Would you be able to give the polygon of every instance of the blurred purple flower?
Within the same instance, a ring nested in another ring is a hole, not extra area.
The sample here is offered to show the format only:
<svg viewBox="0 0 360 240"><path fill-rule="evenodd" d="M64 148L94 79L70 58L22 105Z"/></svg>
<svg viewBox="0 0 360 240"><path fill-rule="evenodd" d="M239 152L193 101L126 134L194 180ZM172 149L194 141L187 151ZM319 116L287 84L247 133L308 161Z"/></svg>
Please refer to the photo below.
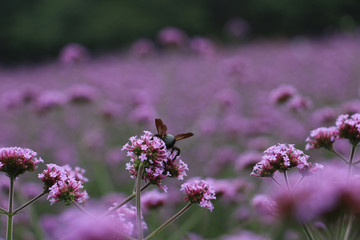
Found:
<svg viewBox="0 0 360 240"><path fill-rule="evenodd" d="M161 44L165 46L173 46L180 47L184 46L187 40L187 37L185 33L181 30L177 28L173 27L168 27L161 30L158 35L158 39Z"/></svg>
<svg viewBox="0 0 360 240"><path fill-rule="evenodd" d="M185 197L185 201L188 202L195 203L202 207L208 208L211 212L214 208L212 202L210 201L216 199L215 192L212 185L210 184L206 181L193 178L181 185L181 191L183 191L186 193L187 197Z"/></svg>
<svg viewBox="0 0 360 240"><path fill-rule="evenodd" d="M71 43L71 44L66 45L61 51L59 55L59 60L61 63L70 64L76 63L79 62L83 62L89 59L90 54L89 53L87 49L83 46L79 44L75 43Z"/></svg>
<svg viewBox="0 0 360 240"><path fill-rule="evenodd" d="M6 147L4 148L0 148L0 171L6 172L6 175L12 178L15 178L27 171L33 172L38 168L37 164L45 162L41 158L37 157L37 153L30 149L18 147Z"/></svg>

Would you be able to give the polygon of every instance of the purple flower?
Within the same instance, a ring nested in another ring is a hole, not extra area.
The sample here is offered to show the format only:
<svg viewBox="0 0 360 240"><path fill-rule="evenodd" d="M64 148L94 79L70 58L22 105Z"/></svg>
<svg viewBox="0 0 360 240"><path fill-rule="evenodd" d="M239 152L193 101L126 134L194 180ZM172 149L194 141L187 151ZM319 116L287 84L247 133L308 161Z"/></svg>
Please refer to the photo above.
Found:
<svg viewBox="0 0 360 240"><path fill-rule="evenodd" d="M66 205L73 203L72 202L82 203L89 197L84 189L82 183L89 181L83 175L86 170L76 167L74 171L70 166L66 165L61 167L55 164L47 164L47 169L37 176L44 182L44 189L49 191L48 200L50 201L51 205L59 201L64 200Z"/></svg>
<svg viewBox="0 0 360 240"><path fill-rule="evenodd" d="M161 207L166 203L168 199L168 195L164 193L162 193L155 189L153 189L153 190L145 192L141 197L142 211L145 212L146 212L151 209L156 209Z"/></svg>
<svg viewBox="0 0 360 240"><path fill-rule="evenodd" d="M183 180L186 175L187 177L186 171L189 170L187 164L183 162L180 158L180 156L176 156L176 152L172 153L174 154L169 154L169 156L167 158L165 165L165 170L169 173L169 177L172 178L176 178L179 180Z"/></svg>
<svg viewBox="0 0 360 240"><path fill-rule="evenodd" d="M50 111L50 110L60 108L64 106L66 102L66 98L64 94L62 92L52 91L48 91L43 93L37 98L36 107L36 108L39 113L44 113Z"/></svg>
<svg viewBox="0 0 360 240"><path fill-rule="evenodd" d="M243 180L238 178L234 179L219 179L207 178L206 181L211 185L212 185L215 192L217 198L221 198L222 199L226 202L239 202L245 199L245 195L249 188L249 184Z"/></svg>
<svg viewBox="0 0 360 240"><path fill-rule="evenodd" d="M155 54L156 50L154 43L149 39L139 39L133 43L130 50L132 55L136 57L147 57L151 56Z"/></svg>
<svg viewBox="0 0 360 240"><path fill-rule="evenodd" d="M130 138L130 143L125 144L122 149L127 151L127 155L132 159L126 164L126 168L130 173L132 178L135 179L140 165L141 164L144 166L143 179L148 182L158 185L160 188L160 183L162 179L166 178L169 174L165 169L165 167L169 153L166 150L165 144L160 138L156 137L149 131L144 131L144 135L139 138L135 136Z"/></svg>
<svg viewBox="0 0 360 240"><path fill-rule="evenodd" d="M79 84L79 85L72 86L68 91L67 95L68 95L69 102L76 103L89 103L94 101L96 97L97 94L95 89L92 87L88 85L83 84Z"/></svg>
<svg viewBox="0 0 360 240"><path fill-rule="evenodd" d="M211 200L212 200L216 199L215 192L212 185L211 185L207 182L203 180L195 179L190 179L185 183L181 185L181 191L184 191L187 195L187 197L185 197L185 201L188 202L199 204L199 206L207 208L211 211L214 209L213 204L212 206Z"/></svg>
<svg viewBox="0 0 360 240"><path fill-rule="evenodd" d="M264 155L262 156L262 160L255 165L251 174L258 177L271 177L277 171L283 172L293 167L297 167L301 169L306 166L310 166L308 160L309 156L304 154L303 151L296 149L293 144L278 144L271 147L264 151Z"/></svg>
<svg viewBox="0 0 360 240"><path fill-rule="evenodd" d="M283 104L287 102L293 97L294 97L297 92L297 91L293 86L289 85L281 85L275 89L271 91L270 96L271 101L275 104Z"/></svg>
<svg viewBox="0 0 360 240"><path fill-rule="evenodd" d="M360 142L360 114L358 113L351 115L351 116L347 114L341 115L337 118L336 123L336 127L338 128L339 136L340 138L344 138L349 140L351 144L356 145Z"/></svg>
<svg viewBox="0 0 360 240"><path fill-rule="evenodd" d="M73 208L69 208L69 209L60 215L55 216L57 217L48 216L42 220L49 239L79 240L99 240L104 239L105 235L107 240L111 240L128 239L124 236L130 236L129 232L131 232L133 227L131 222L125 222L122 224L118 224L118 222L115 222L113 216L102 218L90 217L84 214Z"/></svg>
<svg viewBox="0 0 360 240"><path fill-rule="evenodd" d="M306 150L311 149L315 149L323 147L327 149L332 149L334 141L339 138L339 133L337 128L335 127L328 127L330 128L324 127L320 127L310 132L310 136L306 140L307 144L306 145Z"/></svg>
<svg viewBox="0 0 360 240"><path fill-rule="evenodd" d="M132 235L134 234L136 219L136 207L129 204L126 204L120 208L115 211L110 217L112 219L114 226L118 227L123 230L122 231L128 235ZM143 216L141 216L143 229L147 230L147 225L143 218ZM114 206L118 204L114 203Z"/></svg>
<svg viewBox="0 0 360 240"><path fill-rule="evenodd" d="M68 205L74 202L78 203L82 203L86 201L88 199L88 195L86 191L87 190L82 190L83 186L81 182L76 180L74 178L64 175L55 184L49 188L49 194L47 199L50 201L51 205L55 203L63 200L64 201L66 205Z"/></svg>
<svg viewBox="0 0 360 240"><path fill-rule="evenodd" d="M6 173L10 177L16 178L18 175L22 174L26 171L32 172L37 168L37 164L44 161L40 158L37 158L37 153L31 150L26 148L14 147L6 147L4 148L0 148L0 170Z"/></svg>
<svg viewBox="0 0 360 240"><path fill-rule="evenodd" d="M175 46L179 47L184 45L187 39L187 38L184 32L177 28L173 27L168 27L161 30L158 35L159 42L163 45L168 46Z"/></svg>
<svg viewBox="0 0 360 240"><path fill-rule="evenodd" d="M86 61L89 57L89 53L87 49L83 46L79 44L75 43L72 43L67 45L61 50L60 54L59 59L61 63L69 64L73 64L73 63Z"/></svg>

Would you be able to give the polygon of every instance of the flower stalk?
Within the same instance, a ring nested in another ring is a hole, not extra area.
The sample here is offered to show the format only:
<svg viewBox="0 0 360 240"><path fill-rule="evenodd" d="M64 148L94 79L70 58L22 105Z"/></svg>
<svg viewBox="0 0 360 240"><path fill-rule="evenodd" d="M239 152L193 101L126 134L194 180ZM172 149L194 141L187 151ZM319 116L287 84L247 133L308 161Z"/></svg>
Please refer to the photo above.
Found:
<svg viewBox="0 0 360 240"><path fill-rule="evenodd" d="M136 181L136 193L139 193L137 194L136 195L136 201L137 219L136 217L137 232L138 240L143 240L143 235L142 220L141 215L142 217L141 210L141 185L142 175L144 167L141 162L141 164L139 166Z"/></svg>
<svg viewBox="0 0 360 240"><path fill-rule="evenodd" d="M13 232L13 215L14 217L13 208L14 190L14 185L15 177L13 176L9 176L10 178L9 196L8 213L7 231L6 234L6 240L12 240Z"/></svg>
<svg viewBox="0 0 360 240"><path fill-rule="evenodd" d="M48 193L48 190L44 190L43 192L36 196L32 199L27 202L23 205L15 210L14 209L13 215L17 214L22 210L28 206L32 204L38 200L44 195Z"/></svg>
<svg viewBox="0 0 360 240"><path fill-rule="evenodd" d="M186 206L173 216L165 222L150 234L143 240L147 240L151 238L163 229L165 228L188 210L192 205L192 204L190 201Z"/></svg>

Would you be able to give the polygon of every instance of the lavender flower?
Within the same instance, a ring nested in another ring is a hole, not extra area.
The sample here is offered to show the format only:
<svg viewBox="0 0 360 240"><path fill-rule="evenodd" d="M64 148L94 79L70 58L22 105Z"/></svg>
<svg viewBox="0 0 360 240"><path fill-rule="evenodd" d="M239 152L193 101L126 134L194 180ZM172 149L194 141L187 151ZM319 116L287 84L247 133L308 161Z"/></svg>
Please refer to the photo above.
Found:
<svg viewBox="0 0 360 240"><path fill-rule="evenodd" d="M356 145L360 142L360 114L358 113L351 115L351 116L347 114L341 115L337 118L336 123L336 127L338 128L339 136L340 138L344 138L349 140L351 144Z"/></svg>
<svg viewBox="0 0 360 240"><path fill-rule="evenodd" d="M60 180L56 181L56 182L53 186L49 188L49 192L48 199L52 205L55 203L63 200L64 201L66 205L68 205L74 202L78 203L82 203L85 202L88 197L86 190L82 190L83 186L81 182L77 181L73 178L68 176L62 176Z"/></svg>
<svg viewBox="0 0 360 240"><path fill-rule="evenodd" d="M275 104L282 104L287 102L293 97L294 97L297 92L295 88L293 86L289 85L281 85L275 89L270 93L270 97L271 101Z"/></svg>
<svg viewBox="0 0 360 240"><path fill-rule="evenodd" d="M73 202L82 203L88 198L88 196L85 190L81 190L83 189L82 183L89 180L83 176L84 170L78 167L77 166L73 171L70 166L66 165L62 167L55 164L47 164L47 169L37 176L44 182L44 190L49 191L48 199L52 205L56 202L64 200L66 205L73 203Z"/></svg>
<svg viewBox="0 0 360 240"><path fill-rule="evenodd" d="M146 213L148 210L153 209L157 209L161 207L166 203L168 199L168 195L164 193L162 193L155 189L153 189L153 190L145 192L141 197L142 211Z"/></svg>
<svg viewBox="0 0 360 240"><path fill-rule="evenodd" d="M160 138L156 137L149 131L144 131L144 135L139 138L135 136L130 138L130 144L128 143L125 144L122 149L127 151L127 155L132 159L126 165L126 169L131 173L131 178L135 179L140 165L141 164L144 166L143 179L148 182L158 185L160 187L160 181L170 175L165 170L165 166L167 159L168 154L166 150L165 144Z"/></svg>
<svg viewBox="0 0 360 240"><path fill-rule="evenodd" d="M114 226L116 226L123 230L123 232L127 234L128 235L132 235L134 234L136 219L136 207L129 204L127 204L118 209L111 215L110 216L113 221ZM143 229L147 230L147 225L143 218L143 216L141 216ZM118 205L114 202L114 206Z"/></svg>
<svg viewBox="0 0 360 240"><path fill-rule="evenodd" d="M0 148L0 171L5 172L7 176L15 178L26 171L32 172L37 168L37 164L44 161L40 158L37 158L37 153L31 150L26 148L14 147L7 147L5 148Z"/></svg>
<svg viewBox="0 0 360 240"><path fill-rule="evenodd" d="M68 93L67 93L69 101L73 103L89 103L94 101L96 97L96 90L92 87L88 85L83 84L79 84L79 85L72 86L68 91Z"/></svg>
<svg viewBox="0 0 360 240"><path fill-rule="evenodd" d="M180 156L176 156L176 152L172 153L171 155L171 153L167 154L169 155L166 160L165 167L165 171L169 173L169 177L172 178L176 178L179 180L183 180L186 175L187 177L186 171L189 170L187 164L183 162L180 158Z"/></svg>
<svg viewBox="0 0 360 240"><path fill-rule="evenodd" d="M264 151L264 155L262 156L262 160L255 165L253 170L251 174L258 177L271 177L276 171L283 172L293 167L297 167L300 169L310 166L308 160L309 156L305 155L302 151L295 148L293 144L278 144L271 147Z"/></svg>
<svg viewBox="0 0 360 240"><path fill-rule="evenodd" d="M181 191L184 191L187 195L187 197L185 197L185 201L188 202L199 204L199 206L207 208L211 211L214 209L213 205L210 201L216 199L215 192L215 191L212 186L207 182L203 180L196 179L192 179L181 185Z"/></svg>
<svg viewBox="0 0 360 240"><path fill-rule="evenodd" d="M177 28L173 27L168 27L163 29L159 32L158 37L160 43L165 46L175 46L180 47L184 45L187 39L187 38L184 32Z"/></svg>
<svg viewBox="0 0 360 240"><path fill-rule="evenodd" d="M339 133L337 128L335 127L328 127L330 128L325 127L321 127L311 131L310 134L310 138L309 136L306 140L307 144L306 145L306 150L311 149L315 149L323 147L327 149L332 149L334 141L339 138Z"/></svg>

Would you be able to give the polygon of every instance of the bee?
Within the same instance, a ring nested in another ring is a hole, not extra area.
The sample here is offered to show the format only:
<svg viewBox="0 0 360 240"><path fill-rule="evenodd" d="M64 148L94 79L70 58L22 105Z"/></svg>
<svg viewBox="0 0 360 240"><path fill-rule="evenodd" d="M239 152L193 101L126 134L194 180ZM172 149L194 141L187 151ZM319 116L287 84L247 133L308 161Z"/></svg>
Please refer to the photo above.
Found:
<svg viewBox="0 0 360 240"><path fill-rule="evenodd" d="M155 119L155 123L157 130L158 134L154 135L157 137L158 137L163 140L167 149L170 150L171 148L171 152L172 154L175 149L177 152L175 158L180 155L180 150L179 148L175 146L176 141L178 141L182 139L188 138L194 135L192 132L184 133L175 135L169 134L167 132L167 127L163 122L161 119Z"/></svg>

